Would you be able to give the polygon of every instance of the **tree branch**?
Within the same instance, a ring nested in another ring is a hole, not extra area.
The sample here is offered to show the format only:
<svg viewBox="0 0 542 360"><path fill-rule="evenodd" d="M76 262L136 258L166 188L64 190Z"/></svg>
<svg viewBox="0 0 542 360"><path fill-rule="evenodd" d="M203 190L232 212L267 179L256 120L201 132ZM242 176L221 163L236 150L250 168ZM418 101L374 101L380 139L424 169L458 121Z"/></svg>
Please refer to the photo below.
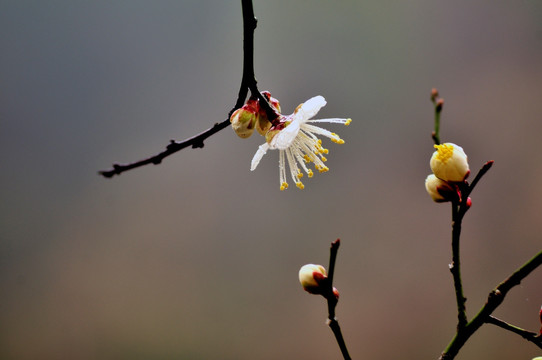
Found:
<svg viewBox="0 0 542 360"><path fill-rule="evenodd" d="M538 333L528 331L508 323L493 316L489 316L486 322L497 326L514 333L533 343L542 349L542 336Z"/></svg>
<svg viewBox="0 0 542 360"><path fill-rule="evenodd" d="M350 360L351 358L348 352L340 327L338 321L335 316L335 310L338 300L338 295L334 294L333 282L334 270L338 249L340 245L340 238L331 243L330 252L330 258L328 272L328 278L327 278L329 285L327 290L324 296L327 300L328 304L328 318L327 323L334 335L345 360Z"/></svg>
<svg viewBox="0 0 542 360"><path fill-rule="evenodd" d="M479 171L470 185L466 182L458 184L459 196L452 202L452 262L449 267L453 277L458 314L458 319L457 330L460 331L468 322L466 314L466 299L464 295L461 276L460 261L460 241L462 222L464 216L470 207L470 201L468 197L474 188L480 180L493 165L494 161L487 161Z"/></svg>
<svg viewBox="0 0 542 360"><path fill-rule="evenodd" d="M435 144L436 145L440 145L440 116L444 102L443 98L439 98L439 94L437 89L433 88L431 92L431 100L434 106L434 112L435 110L434 119L434 130L432 133L432 138Z"/></svg>
<svg viewBox="0 0 542 360"><path fill-rule="evenodd" d="M458 314L457 332L467 325L466 308L465 304L466 300L463 291L460 267L460 239L462 224L462 220L465 213L461 208L462 208L460 204L467 199L462 198L459 205L454 201L452 201L452 263L450 264L450 268L453 278Z"/></svg>
<svg viewBox="0 0 542 360"><path fill-rule="evenodd" d="M519 285L523 279L539 266L542 264L542 250L539 253L519 268L511 275L497 286L489 295L485 305L480 310L478 314L462 329L458 329L457 333L441 355L439 360L450 360L455 358L459 351L470 337L485 323L490 321L489 319L492 313L503 301L507 293L515 286Z"/></svg>
<svg viewBox="0 0 542 360"><path fill-rule="evenodd" d="M109 178L135 168L150 164L156 165L161 163L163 159L187 147L198 148L204 148L204 140L225 128L229 125L231 116L234 111L243 106L249 91L260 100L260 104L266 112L271 123L278 117L278 115L258 89L254 73L254 63L253 59L254 47L254 34L257 24L257 20L254 15L252 0L242 0L243 26L243 75L237 99L234 107L230 110L226 119L219 123L215 123L212 127L199 134L180 142L172 140L166 147L166 149L158 154L139 161L127 164L113 164L112 169L99 171L100 175Z"/></svg>

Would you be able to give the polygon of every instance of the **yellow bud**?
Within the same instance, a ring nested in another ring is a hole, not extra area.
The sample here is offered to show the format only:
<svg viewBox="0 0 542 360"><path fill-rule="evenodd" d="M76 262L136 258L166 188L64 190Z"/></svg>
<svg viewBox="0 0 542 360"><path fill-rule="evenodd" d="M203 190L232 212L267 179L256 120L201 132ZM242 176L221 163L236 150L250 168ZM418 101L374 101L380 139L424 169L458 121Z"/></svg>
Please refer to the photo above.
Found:
<svg viewBox="0 0 542 360"><path fill-rule="evenodd" d="M281 130L274 129L270 129L270 130L266 132L265 137L267 143L270 143L274 136L278 134L280 131Z"/></svg>
<svg viewBox="0 0 542 360"><path fill-rule="evenodd" d="M251 136L253 132L256 125L257 119L257 112L250 107L245 104L242 108L238 109L234 112L230 118L230 120L233 129L238 136L242 138L247 138Z"/></svg>
<svg viewBox="0 0 542 360"><path fill-rule="evenodd" d="M433 172L441 180L453 182L462 182L467 178L470 172L466 154L461 147L452 143L445 143L443 144L434 146L436 150L433 154L430 161L430 165Z"/></svg>
<svg viewBox="0 0 542 360"><path fill-rule="evenodd" d="M272 125L267 118L267 116L262 116L261 112L258 117L258 119L256 123L256 129L260 135L265 136L268 131L271 127Z"/></svg>

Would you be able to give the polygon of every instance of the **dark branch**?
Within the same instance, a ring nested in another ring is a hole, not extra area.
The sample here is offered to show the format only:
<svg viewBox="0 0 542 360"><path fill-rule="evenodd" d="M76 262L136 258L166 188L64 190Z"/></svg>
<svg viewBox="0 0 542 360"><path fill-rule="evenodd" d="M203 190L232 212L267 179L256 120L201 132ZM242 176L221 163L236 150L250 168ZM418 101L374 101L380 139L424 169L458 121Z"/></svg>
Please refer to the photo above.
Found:
<svg viewBox="0 0 542 360"><path fill-rule="evenodd" d="M173 140L167 145L166 150L154 156L129 164L114 164L111 170L100 171L99 174L107 178L111 178L115 175L119 175L123 172L139 167L150 164L156 165L161 163L163 159L189 146L193 148L204 148L204 140L214 134L228 126L230 122L229 118L220 123L216 123L214 126L199 134L181 142L177 142Z"/></svg>
<svg viewBox="0 0 542 360"><path fill-rule="evenodd" d="M460 331L459 329L454 337L440 357L439 360L450 360L455 358L459 351L471 336L485 323L489 322L489 319L494 310L502 303L507 293L514 287L520 284L522 280L530 274L535 269L542 264L542 250L539 253L519 268L511 275L495 288L489 295L485 305L480 310L478 314L464 327Z"/></svg>
<svg viewBox="0 0 542 360"><path fill-rule="evenodd" d="M539 333L533 332L528 331L508 323L493 316L489 316L486 322L495 325L504 329L512 332L533 343L542 349L542 337Z"/></svg>
<svg viewBox="0 0 542 360"><path fill-rule="evenodd" d="M432 138L435 144L436 145L440 145L440 115L442 111L444 100L441 98L439 98L439 94L437 89L433 88L431 92L431 100L434 106L434 130L432 133Z"/></svg>
<svg viewBox="0 0 542 360"><path fill-rule="evenodd" d="M494 162L493 160L489 160L491 161L487 161L479 171L468 188L464 195L465 198L469 196L472 191L479 181L492 166L493 166Z"/></svg>
<svg viewBox="0 0 542 360"><path fill-rule="evenodd" d="M463 292L460 264L460 239L463 217L470 207L468 197L474 188L480 180L493 165L494 161L487 161L479 171L470 185L467 182L461 183L458 186L461 196L452 201L452 262L449 267L453 277L458 314L458 323L457 327L458 331L467 325L466 306L465 307L466 299Z"/></svg>
<svg viewBox="0 0 542 360"><path fill-rule="evenodd" d="M328 303L328 319L327 323L334 335L345 360L350 360L351 358L348 352L340 327L338 321L335 316L335 310L338 300L338 295L334 293L333 282L334 270L338 249L340 245L340 238L331 243L330 252L330 258L328 272L328 287L324 295Z"/></svg>
<svg viewBox="0 0 542 360"><path fill-rule="evenodd" d="M150 164L156 165L161 163L163 159L187 147L198 148L204 148L204 140L228 126L230 122L230 117L235 110L243 106L249 91L260 100L260 103L266 112L270 121L273 122L278 116L258 89L254 73L254 63L253 59L254 47L254 31L257 25L257 20L254 15L252 0L242 0L243 26L243 74L237 100L233 108L229 111L227 119L219 123L215 123L212 127L197 135L180 142L172 140L167 146L165 151L163 151L158 154L136 162L127 164L114 164L111 170L98 171L100 175L109 178L135 168Z"/></svg>

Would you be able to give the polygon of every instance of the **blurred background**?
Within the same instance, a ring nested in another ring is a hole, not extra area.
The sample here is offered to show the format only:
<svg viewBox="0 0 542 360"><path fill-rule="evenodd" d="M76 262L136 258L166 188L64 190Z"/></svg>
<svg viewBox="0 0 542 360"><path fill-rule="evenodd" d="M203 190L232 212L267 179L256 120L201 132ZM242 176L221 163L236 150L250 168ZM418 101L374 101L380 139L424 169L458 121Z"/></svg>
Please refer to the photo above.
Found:
<svg viewBox="0 0 542 360"><path fill-rule="evenodd" d="M490 290L541 249L542 154L540 150L542 83L542 3L536 0L504 1L390 1L254 0L254 9L259 21L255 36L255 68L260 90L270 90L288 114L309 97L321 94L329 101L318 117L352 117L352 126L329 125L347 142L340 147L327 141L330 172L305 180L305 190L279 191L278 152L268 152L254 173L249 171L251 158L264 139L258 135L242 141L228 128L206 140L204 149L185 149L156 166L147 166L108 180L96 174L114 162L127 163L161 152L170 139L183 140L225 119L235 101L242 74L242 21L240 1L209 0L159 1L0 0L0 184L2 189L0 237L0 359L342 359L328 326L325 300L302 291L297 278L298 268L307 263L328 264L330 242L341 237L335 283L341 294L337 314L353 359L436 359L455 333L456 311L450 264L450 205L433 203L424 189L432 149L433 107L429 99L431 87L437 87L445 100L440 137L464 147L474 173L489 159L496 163L472 194L473 204L463 223L462 268L469 318L476 314ZM458 359L529 360L542 353L535 345L492 325L484 325L460 352ZM494 315L528 330L539 331L538 313L542 302L542 268L515 287Z"/></svg>

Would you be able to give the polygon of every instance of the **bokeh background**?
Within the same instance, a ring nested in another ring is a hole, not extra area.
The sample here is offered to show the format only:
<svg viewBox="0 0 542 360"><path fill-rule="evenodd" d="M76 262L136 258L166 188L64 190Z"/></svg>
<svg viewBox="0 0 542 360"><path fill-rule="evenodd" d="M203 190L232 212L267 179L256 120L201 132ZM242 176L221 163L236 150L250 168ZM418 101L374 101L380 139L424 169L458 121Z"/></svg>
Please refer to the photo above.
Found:
<svg viewBox="0 0 542 360"><path fill-rule="evenodd" d="M432 149L433 108L428 94L436 86L445 100L441 139L463 145L474 172L491 158L495 165L472 194L473 206L465 218L462 247L463 274L469 317L482 306L490 290L541 249L542 154L540 144L542 129L542 3L537 0L503 1L390 1L254 0L254 9L259 21L255 36L255 69L261 90L270 90L287 114L308 98L321 93L328 101L320 117L352 117L351 127L331 126L347 143L341 147L328 142L330 171L305 182L306 188L279 192L278 153L269 151L255 172L249 172L250 160L263 139L257 135L242 141L228 128L206 140L205 149L185 149L156 166L147 166L108 180L96 174L116 162L132 162L161 151L170 139L183 140L224 119L236 100L242 69L242 21L240 0L142 1L0 0L0 183L2 187L0 241L0 359L338 359L342 357L327 325L325 300L302 291L297 278L298 267L308 262L327 265L330 241L341 238L335 282L342 296L336 311L353 359L436 359L454 334L457 316L450 271L450 205L433 203L423 188ZM527 360L542 353L537 347L497 327L486 325L463 347L458 359ZM542 303L542 269L537 270L510 294L494 315L531 331L539 330L538 312Z"/></svg>

